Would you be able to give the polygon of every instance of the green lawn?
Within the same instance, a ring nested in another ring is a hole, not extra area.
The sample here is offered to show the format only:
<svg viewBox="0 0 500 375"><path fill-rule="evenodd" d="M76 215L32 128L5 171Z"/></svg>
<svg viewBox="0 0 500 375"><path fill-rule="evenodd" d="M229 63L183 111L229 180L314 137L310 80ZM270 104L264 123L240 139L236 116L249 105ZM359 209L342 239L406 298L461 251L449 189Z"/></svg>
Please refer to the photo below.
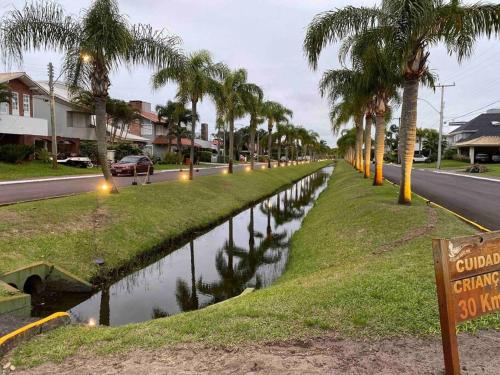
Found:
<svg viewBox="0 0 500 375"><path fill-rule="evenodd" d="M431 247L431 238L441 236L464 235L474 233L473 229L446 212L426 206L424 202L415 198L413 206L397 206L397 189L388 184L382 187L374 187L345 163L340 162L328 187L322 194L304 221L301 229L293 236L291 254L286 272L276 283L269 287L228 302L201 310L143 323L112 328L76 326L62 328L38 338L20 348L15 354L15 364L32 365L50 360L58 362L80 350L88 353L88 358L138 348L151 348L183 342L196 342L208 345L233 345L250 342L260 343L320 336L332 331L341 336L373 338L413 335L438 335L439 326ZM406 242L396 242L417 227L425 226L433 212L437 217L436 228L429 233ZM491 316L460 327L465 330L489 327L500 328L500 317Z"/></svg>
<svg viewBox="0 0 500 375"><path fill-rule="evenodd" d="M38 161L32 161L19 164L13 164L0 162L0 181L15 180L38 178L44 178L79 175L96 174L100 174L102 170L98 167L90 168L79 168L60 165L56 170L52 169L51 164ZM166 164L155 164L155 170L177 169L182 167L178 165ZM182 168L186 168L184 165Z"/></svg>
<svg viewBox="0 0 500 375"><path fill-rule="evenodd" d="M107 269L113 269L127 264L139 254L151 249L165 241L199 228L207 226L252 202L272 193L280 187L316 170L327 163L312 163L312 164L269 170L259 170L251 173L241 172L234 175L217 175L197 178L193 181L179 181L124 188L119 195L104 195L100 193L92 193L57 199L0 207L0 273L8 271L33 262L44 260L52 262L89 281L98 274L98 270L93 261L97 258L105 259Z"/></svg>
<svg viewBox="0 0 500 375"><path fill-rule="evenodd" d="M454 160L443 160L442 162L441 169L446 170L456 170L461 172L465 172L465 169L471 165L467 162L463 162ZM488 171L484 173L478 174L473 174L479 176L495 176L500 177L500 162L495 164L487 164ZM413 167L417 169L424 168L436 168L436 163L414 163Z"/></svg>

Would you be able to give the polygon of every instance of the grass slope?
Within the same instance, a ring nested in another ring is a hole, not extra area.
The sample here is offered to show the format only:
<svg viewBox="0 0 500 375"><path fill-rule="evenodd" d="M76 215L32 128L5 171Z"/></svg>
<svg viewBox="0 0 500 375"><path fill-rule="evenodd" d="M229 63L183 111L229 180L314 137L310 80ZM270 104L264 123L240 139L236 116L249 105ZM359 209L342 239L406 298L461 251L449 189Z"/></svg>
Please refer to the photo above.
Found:
<svg viewBox="0 0 500 375"><path fill-rule="evenodd" d="M234 175L218 175L197 178L193 181L179 181L124 188L119 195L106 195L92 193L57 199L0 207L0 274L34 262L43 260L52 262L87 280L92 279L99 271L93 261L97 258L104 258L107 269L115 269L128 263L138 255L169 239L182 235L191 230L207 226L252 202L270 194L282 186L302 177L327 164L322 162L277 169L238 173Z"/></svg>
<svg viewBox="0 0 500 375"><path fill-rule="evenodd" d="M340 335L369 338L408 335L436 334L439 327L431 248L431 237L472 234L473 230L446 212L436 210L437 222L435 231L388 249L387 245L426 224L433 209L417 199L412 207L396 205L397 189L388 184L376 188L345 164L340 163L334 173L329 186L322 194L304 221L302 227L293 237L291 255L285 274L272 286L237 299L201 310L143 323L111 328L93 328L78 326L59 329L29 343L16 352L15 359L16 364L31 365L50 360L59 361L81 350L91 353L89 357L117 352L139 347L150 348L182 342L199 342L211 345L233 345L248 342L266 342L315 336L334 331ZM489 317L462 327L469 330L481 327L500 326L499 317ZM383 246L389 250L375 255Z"/></svg>

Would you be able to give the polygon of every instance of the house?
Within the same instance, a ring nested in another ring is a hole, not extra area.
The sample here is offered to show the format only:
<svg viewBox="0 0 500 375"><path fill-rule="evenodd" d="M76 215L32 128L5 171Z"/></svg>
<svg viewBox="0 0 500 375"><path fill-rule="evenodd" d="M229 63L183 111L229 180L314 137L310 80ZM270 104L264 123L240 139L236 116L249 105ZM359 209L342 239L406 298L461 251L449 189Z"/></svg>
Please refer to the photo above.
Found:
<svg viewBox="0 0 500 375"><path fill-rule="evenodd" d="M451 126L458 126L458 128L451 132L446 136L449 146L457 149L457 154L469 157L471 163L475 163L476 155L480 153L489 155L490 162L493 155L500 155L500 109L492 109L484 113L467 122L454 123L450 123Z"/></svg>
<svg viewBox="0 0 500 375"><path fill-rule="evenodd" d="M137 110L139 118L131 123L128 128L130 134L140 137L145 138L144 152L153 157L163 159L168 148L168 143L165 138L168 134L168 130L165 122L160 119L156 113L151 111L151 103L138 100L133 100L128 102L131 107Z"/></svg>
<svg viewBox="0 0 500 375"><path fill-rule="evenodd" d="M50 113L49 90L47 82L36 82L24 72L16 72L12 73L0 73L0 83L7 83L11 91L11 97L9 103L0 103L0 144L20 144L33 145L37 147L50 149L52 142L50 124ZM95 131L91 114L87 111L71 103L67 89L64 85L55 83L55 106L56 132L58 143L58 152L79 154L81 140L95 140Z"/></svg>

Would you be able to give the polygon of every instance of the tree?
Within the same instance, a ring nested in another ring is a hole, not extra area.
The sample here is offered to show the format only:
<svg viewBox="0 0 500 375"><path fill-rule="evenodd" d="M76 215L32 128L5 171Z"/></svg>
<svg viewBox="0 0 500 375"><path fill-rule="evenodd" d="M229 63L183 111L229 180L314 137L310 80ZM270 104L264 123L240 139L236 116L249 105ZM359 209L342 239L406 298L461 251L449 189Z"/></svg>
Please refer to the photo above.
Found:
<svg viewBox="0 0 500 375"><path fill-rule="evenodd" d="M253 93L249 92L242 95L243 106L246 112L250 115L249 138L249 145L250 157L251 169L254 169L255 140L255 134L257 130L258 125L264 122L262 117L263 111L263 99L262 90L260 90L260 93Z"/></svg>
<svg viewBox="0 0 500 375"><path fill-rule="evenodd" d="M159 119L163 119L166 121L168 134L168 152L171 153L171 143L172 139L177 139L177 146L178 160L181 161L182 144L181 140L183 136L188 136L186 128L182 124L186 125L192 121L191 111L185 107L184 103L178 101L176 102L169 100L165 106L159 105L156 106L156 111L158 115Z"/></svg>
<svg viewBox="0 0 500 375"><path fill-rule="evenodd" d="M128 132L128 127L130 123L139 118L137 110L133 108L125 101L116 99L108 98L106 102L106 113L108 118L106 123L110 123L111 127L110 142L111 144L115 143L116 137L119 129L120 133L119 138L123 140L123 134Z"/></svg>
<svg viewBox="0 0 500 375"><path fill-rule="evenodd" d="M429 156L437 157L439 140L439 132L434 129L418 129L423 131L422 137L426 137L425 138L422 143L421 150L429 151ZM446 150L447 142L444 138L442 141L442 148Z"/></svg>
<svg viewBox="0 0 500 375"><path fill-rule="evenodd" d="M272 146L272 132L274 123L288 122L293 115L292 111L281 104L277 102L273 101L266 101L263 106L263 116L267 119L268 123L268 141L267 145L268 151L268 168L271 168Z"/></svg>
<svg viewBox="0 0 500 375"><path fill-rule="evenodd" d="M263 94L261 88L254 84L247 82L247 71L244 69L239 69L231 71L227 70L223 73L222 81L219 85L216 86L215 101L221 101L225 104L223 105L226 123L229 123L229 173L233 173L234 153L234 124L235 120L244 116L245 110L243 98L248 98L249 95L256 95L262 99Z"/></svg>
<svg viewBox="0 0 500 375"><path fill-rule="evenodd" d="M175 82L178 88L176 98L183 103L191 102L191 111L192 115L191 128L191 143L189 179L192 180L194 176L194 147L195 133L197 118L197 104L208 94L214 91L216 79L222 77L227 68L223 63L213 63L210 53L206 49L192 53L181 61L181 63L174 66L169 66L160 70L153 75L152 82L155 89L165 86L169 82Z"/></svg>
<svg viewBox="0 0 500 375"><path fill-rule="evenodd" d="M400 139L402 146L403 159L401 173L399 204L411 204L411 172L416 134L418 89L420 84L433 83L428 68L429 48L439 43L443 43L450 54L456 54L460 61L472 54L474 44L479 36L497 36L500 31L500 4L481 4L463 5L460 0L445 2L441 0L384 0L381 7L348 7L338 10L326 12L316 16L309 26L304 43L304 48L310 64L316 70L320 53L326 45L354 35L365 34L365 39L384 40L397 64L403 81L403 90L401 116L402 117Z"/></svg>
<svg viewBox="0 0 500 375"><path fill-rule="evenodd" d="M98 147L98 158L106 181L111 184L113 193L118 191L112 179L107 160L106 127L106 104L110 83L110 74L122 65L146 64L152 67L169 66L176 66L182 59L178 49L179 39L154 30L149 25L130 25L125 16L121 14L116 0L94 0L90 7L84 10L79 18L65 14L64 10L57 3L45 2L28 4L21 10L16 9L8 13L4 19L3 25L2 44L6 55L18 61L22 61L22 52L26 50L52 49L64 53L63 71L70 88L84 87L91 90L95 104L96 124L96 135Z"/></svg>

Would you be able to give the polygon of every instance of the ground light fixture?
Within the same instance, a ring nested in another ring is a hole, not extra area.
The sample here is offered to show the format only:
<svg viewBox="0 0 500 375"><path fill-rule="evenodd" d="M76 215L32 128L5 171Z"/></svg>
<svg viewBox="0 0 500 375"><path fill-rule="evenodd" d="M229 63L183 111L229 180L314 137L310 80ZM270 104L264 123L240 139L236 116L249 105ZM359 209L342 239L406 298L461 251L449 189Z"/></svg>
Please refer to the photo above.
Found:
<svg viewBox="0 0 500 375"><path fill-rule="evenodd" d="M222 174L227 175L228 174L228 170L227 169L223 169Z"/></svg>
<svg viewBox="0 0 500 375"><path fill-rule="evenodd" d="M260 169L265 169L267 167L264 165L260 167L262 168Z"/></svg>
<svg viewBox="0 0 500 375"><path fill-rule="evenodd" d="M98 190L104 193L108 193L111 189L111 186L108 182L104 181L98 185Z"/></svg>
<svg viewBox="0 0 500 375"><path fill-rule="evenodd" d="M245 169L247 172L251 171L251 167L250 166L246 166L248 167L245 167Z"/></svg>
<svg viewBox="0 0 500 375"><path fill-rule="evenodd" d="M185 173L181 173L183 174L180 174L180 179L183 181L187 181L189 179L189 175Z"/></svg>
<svg viewBox="0 0 500 375"><path fill-rule="evenodd" d="M94 318L90 318L87 324L88 327L96 327L97 323L96 324L96 319Z"/></svg>

